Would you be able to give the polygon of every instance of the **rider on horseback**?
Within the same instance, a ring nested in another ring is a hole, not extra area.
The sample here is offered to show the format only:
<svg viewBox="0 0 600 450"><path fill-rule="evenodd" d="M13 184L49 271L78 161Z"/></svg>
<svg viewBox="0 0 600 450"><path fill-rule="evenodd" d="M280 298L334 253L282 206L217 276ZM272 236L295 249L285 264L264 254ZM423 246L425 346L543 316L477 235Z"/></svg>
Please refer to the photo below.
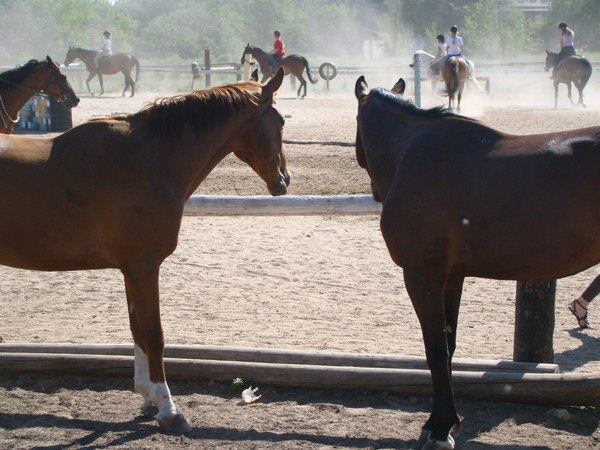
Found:
<svg viewBox="0 0 600 450"><path fill-rule="evenodd" d="M576 55L574 47L574 34L573 30L568 27L566 23L562 22L559 25L559 29L561 30L560 45L560 51L554 62L554 66L552 76L551 78L554 78L556 74L556 70L560 62L566 58L570 56Z"/></svg>
<svg viewBox="0 0 600 450"><path fill-rule="evenodd" d="M280 60L285 54L285 45L279 31L275 30L274 33L274 37L275 39L274 44L274 48L271 53L274 56Z"/></svg>
<svg viewBox="0 0 600 450"><path fill-rule="evenodd" d="M99 65L98 63L100 58L104 56L112 56L112 46L111 33L108 31L104 31L103 35L104 37L103 45L94 58L95 67L98 69Z"/></svg>
<svg viewBox="0 0 600 450"><path fill-rule="evenodd" d="M451 33L451 37L448 38L446 42L447 55L444 59L444 61L441 65L442 68L446 63L450 57L456 56L460 56L466 61L468 69L469 74L469 78L472 78L473 72L473 66L470 60L469 60L462 54L464 50L464 45L462 37L458 35L458 28L455 24L450 29Z"/></svg>
<svg viewBox="0 0 600 450"><path fill-rule="evenodd" d="M431 71L432 75L440 75L444 64L446 60L447 51L446 46L445 37L443 34L439 34L436 38L437 42L437 53L435 58L432 62L430 66Z"/></svg>

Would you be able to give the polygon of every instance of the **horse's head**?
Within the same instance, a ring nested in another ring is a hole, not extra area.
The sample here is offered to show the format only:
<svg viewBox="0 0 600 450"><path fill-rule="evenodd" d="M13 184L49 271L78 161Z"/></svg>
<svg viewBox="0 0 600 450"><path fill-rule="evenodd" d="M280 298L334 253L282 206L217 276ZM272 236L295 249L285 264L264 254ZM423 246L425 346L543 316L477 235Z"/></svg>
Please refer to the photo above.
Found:
<svg viewBox="0 0 600 450"><path fill-rule="evenodd" d="M43 92L49 96L55 98L67 107L73 107L77 106L80 100L79 99L73 90L65 74L61 71L59 66L52 60L50 56L47 56L46 60L39 65L40 69L36 72L38 77L45 77L47 81L43 81Z"/></svg>
<svg viewBox="0 0 600 450"><path fill-rule="evenodd" d="M241 63L242 65L245 63L246 59L246 55L249 54L251 55L251 47L248 42L241 57Z"/></svg>
<svg viewBox="0 0 600 450"><path fill-rule="evenodd" d="M70 46L66 55L64 63L65 66L69 66L76 58L76 54L75 49L73 46Z"/></svg>
<svg viewBox="0 0 600 450"><path fill-rule="evenodd" d="M280 86L285 75L282 68L277 73L262 89L257 115L248 127L247 132L240 136L240 144L234 152L237 157L248 164L265 182L271 195L276 196L286 194L290 181L290 176L287 168L285 155L283 151L282 134L284 119L274 106L273 96Z"/></svg>
<svg viewBox="0 0 600 450"><path fill-rule="evenodd" d="M546 54L547 54L545 61L545 71L547 72L554 67L555 60L558 55L557 53L546 50Z"/></svg>
<svg viewBox="0 0 600 450"><path fill-rule="evenodd" d="M366 170L370 178L371 176L368 168L366 156L360 132L360 113L357 117L357 128L355 144L355 151L358 165ZM363 102L367 101L369 90L367 83L363 75L357 79L355 86L355 95L358 101L360 110L360 106ZM381 200L378 192L371 178L371 189L374 200L380 202Z"/></svg>

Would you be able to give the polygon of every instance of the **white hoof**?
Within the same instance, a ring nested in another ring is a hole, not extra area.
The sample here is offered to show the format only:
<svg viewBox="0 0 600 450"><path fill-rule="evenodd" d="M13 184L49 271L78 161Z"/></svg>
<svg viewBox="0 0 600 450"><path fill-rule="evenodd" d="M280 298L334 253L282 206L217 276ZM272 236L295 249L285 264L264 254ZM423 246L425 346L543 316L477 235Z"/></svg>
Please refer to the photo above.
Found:
<svg viewBox="0 0 600 450"><path fill-rule="evenodd" d="M455 442L453 437L449 435L447 440L443 441L428 438L426 443L422 448L422 450L455 450Z"/></svg>

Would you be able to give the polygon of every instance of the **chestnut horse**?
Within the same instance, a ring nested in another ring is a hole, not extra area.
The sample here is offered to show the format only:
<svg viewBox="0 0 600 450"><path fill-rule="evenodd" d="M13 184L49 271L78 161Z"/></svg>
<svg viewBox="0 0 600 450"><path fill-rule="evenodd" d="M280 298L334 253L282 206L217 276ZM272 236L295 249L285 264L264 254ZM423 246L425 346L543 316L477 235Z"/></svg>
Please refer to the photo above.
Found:
<svg viewBox="0 0 600 450"><path fill-rule="evenodd" d="M90 50L74 47L69 47L64 63L65 66L69 66L75 59L79 59L84 62L89 73L86 83L89 93L93 94L89 82L97 75L100 83L101 91L100 95L104 94L103 81L102 75L112 75L120 72L124 74L125 86L122 95L123 97L129 86L131 88L131 97L133 97L135 92L135 84L138 80L139 70L139 61L134 56L123 53L119 53L108 56L106 55L99 58L98 63L98 67L96 67L95 58L98 53L96 50ZM136 71L135 82L130 74L135 66Z"/></svg>
<svg viewBox="0 0 600 450"><path fill-rule="evenodd" d="M374 197L382 202L380 228L392 260L402 268L406 288L421 325L426 355L432 378L434 397L432 413L422 429L429 434L429 448L454 448L451 430L459 428L459 420L452 390L451 363L456 346L457 324L464 277L477 277L523 281L556 279L574 274L600 262L600 176L600 127L544 134L519 136L505 134L471 119L450 113L442 108L421 109L395 93L379 88L370 90L363 76L356 81L355 94L358 100L356 155L358 164L366 169L371 179Z"/></svg>
<svg viewBox="0 0 600 450"><path fill-rule="evenodd" d="M455 104L458 112L460 112L460 105L465 83L468 77L468 70L466 60L461 56L450 56L446 62L442 70L442 74L446 87L446 95L448 95L448 109L452 110Z"/></svg>
<svg viewBox="0 0 600 450"><path fill-rule="evenodd" d="M59 67L48 55L44 61L31 60L23 66L0 73L0 134L11 134L18 119L18 113L32 96L36 94L44 94L55 99L67 107L75 107L79 103L79 99L73 90L65 75L61 71Z"/></svg>
<svg viewBox="0 0 600 450"><path fill-rule="evenodd" d="M0 264L31 270L55 271L117 268L123 273L135 354L135 388L143 397L142 414L157 418L161 430L178 433L189 431L191 427L173 402L166 380L163 359L164 340L159 309L159 269L162 263L176 248L185 202L221 159L232 152L251 167L264 181L271 195L285 195L290 180L282 147L283 118L273 106L273 96L284 78L282 70L265 86L253 81L238 83L160 100L134 114L93 120L76 127L53 139L44 139L16 136L0 137L0 216L11 220L0 220Z"/></svg>
<svg viewBox="0 0 600 450"><path fill-rule="evenodd" d="M314 80L311 75L308 60L304 57L297 54L291 54L280 59L272 55L257 47L254 47L247 44L242 55L241 63L244 64L246 55L249 54L259 63L260 69L263 76L261 82L264 82L275 75L279 67L283 67L286 75L290 73L297 77L301 84L297 92L297 96L300 96L301 89L303 91L302 99L307 95L307 83L303 76L305 68L308 78L312 84L317 83L318 79Z"/></svg>
<svg viewBox="0 0 600 450"><path fill-rule="evenodd" d="M556 72L553 81L555 93L555 101L554 108L557 108L558 88L559 83L564 83L567 85L568 97L572 105L575 105L572 99L571 90L571 83L573 83L577 89L579 94L579 99L577 104L585 108L586 105L583 102L583 91L587 83L591 76L592 70L591 64L586 58L579 56L570 56L560 61L556 68ZM554 68L556 59L559 55L554 52L549 52L546 50L547 55L546 58L545 71L547 72Z"/></svg>

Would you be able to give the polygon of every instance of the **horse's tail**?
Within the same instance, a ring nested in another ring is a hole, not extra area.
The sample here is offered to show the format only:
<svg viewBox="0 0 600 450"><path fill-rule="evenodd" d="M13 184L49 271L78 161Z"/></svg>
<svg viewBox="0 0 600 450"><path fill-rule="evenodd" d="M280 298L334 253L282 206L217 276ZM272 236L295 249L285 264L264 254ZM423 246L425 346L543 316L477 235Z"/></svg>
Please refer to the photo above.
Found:
<svg viewBox="0 0 600 450"><path fill-rule="evenodd" d="M579 84L581 88L585 87L591 76L592 72L592 66L588 59L582 57L581 60L582 65L584 66L584 70L579 80Z"/></svg>
<svg viewBox="0 0 600 450"><path fill-rule="evenodd" d="M138 60L135 56L131 55L131 59L136 68L136 72L135 81L137 83L139 75L139 71L140 65Z"/></svg>
<svg viewBox="0 0 600 450"><path fill-rule="evenodd" d="M310 82L314 84L317 83L318 79L313 79L310 71L309 64L306 58L302 56L302 60L307 73L308 78L310 81Z"/></svg>

